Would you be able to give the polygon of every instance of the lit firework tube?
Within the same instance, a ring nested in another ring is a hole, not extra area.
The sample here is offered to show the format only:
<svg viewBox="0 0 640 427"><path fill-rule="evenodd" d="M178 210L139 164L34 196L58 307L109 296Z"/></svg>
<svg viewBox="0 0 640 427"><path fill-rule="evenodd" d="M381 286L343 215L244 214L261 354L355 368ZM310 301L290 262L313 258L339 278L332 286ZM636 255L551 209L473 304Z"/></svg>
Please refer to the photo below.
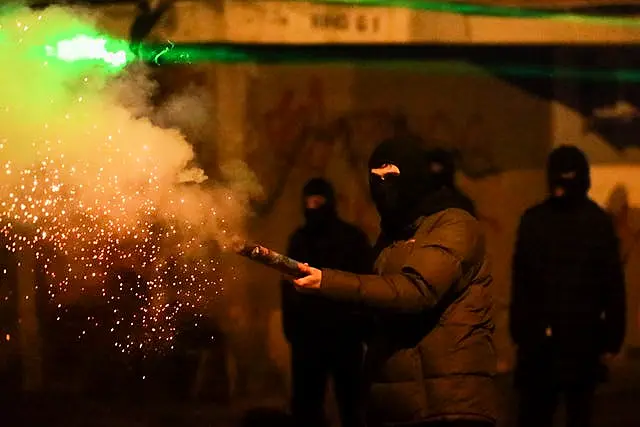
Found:
<svg viewBox="0 0 640 427"><path fill-rule="evenodd" d="M241 240L234 242L234 249L236 253L257 262L280 271L280 272L297 278L307 275L301 271L299 266L301 263L279 253L258 244L248 242Z"/></svg>

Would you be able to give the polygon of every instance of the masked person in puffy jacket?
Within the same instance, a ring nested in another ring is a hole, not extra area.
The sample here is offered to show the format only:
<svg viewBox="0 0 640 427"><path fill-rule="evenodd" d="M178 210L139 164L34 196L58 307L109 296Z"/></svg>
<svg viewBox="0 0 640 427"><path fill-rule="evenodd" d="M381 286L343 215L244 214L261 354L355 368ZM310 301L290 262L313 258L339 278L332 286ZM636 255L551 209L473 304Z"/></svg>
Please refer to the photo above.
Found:
<svg viewBox="0 0 640 427"><path fill-rule="evenodd" d="M518 349L515 379L521 395L519 427L550 427L553 423L553 416L560 396L564 397L568 427L586 427L590 425L592 400L597 382L603 379L606 371L602 361L619 352L623 340L625 325L625 295L623 270L612 218L588 197L590 182L589 164L584 154L575 146L562 146L551 152L548 161L548 181L550 196L540 204L528 209L521 219L514 256L510 321L511 336Z"/></svg>
<svg viewBox="0 0 640 427"><path fill-rule="evenodd" d="M375 149L369 161L371 194L381 218L381 232L375 248L377 255L374 274L355 274L337 270L302 266L308 275L293 282L301 293L318 295L359 305L375 321L368 336L365 360L367 418L369 427L385 426L478 427L495 425L497 412L494 379L496 360L493 342L492 302L490 294L492 280L479 221L465 209L469 207L434 178L428 153L409 140L386 140Z"/></svg>
<svg viewBox="0 0 640 427"><path fill-rule="evenodd" d="M361 423L362 414L360 402L362 380L363 338L362 322L353 305L331 301L317 295L304 295L297 292L290 281L282 281L282 305L284 333L290 344L292 357L292 395L291 410L296 425L300 427L325 426L324 410L325 394L329 377L333 378L334 388L342 425L346 427L358 427ZM289 241L288 255L294 259L314 265L359 273L366 273L372 270L372 248L366 235L358 228L341 220L337 215L334 190L330 183L320 178L314 178L305 185L302 198L306 224L293 233Z"/></svg>

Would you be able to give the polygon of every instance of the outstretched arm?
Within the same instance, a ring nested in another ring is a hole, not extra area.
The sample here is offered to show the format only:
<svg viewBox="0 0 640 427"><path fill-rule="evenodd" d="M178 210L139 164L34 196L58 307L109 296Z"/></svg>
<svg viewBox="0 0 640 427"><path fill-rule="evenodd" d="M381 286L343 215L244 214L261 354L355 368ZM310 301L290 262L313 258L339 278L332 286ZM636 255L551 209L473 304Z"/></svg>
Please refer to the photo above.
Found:
<svg viewBox="0 0 640 427"><path fill-rule="evenodd" d="M431 229L419 229L415 238L413 251L398 274L374 275L360 275L327 269L318 274L316 269L309 268L311 275L295 281L297 286L315 288L319 292L328 297L369 306L408 312L417 312L435 307L470 269L482 248L482 239L477 220L468 215L461 216L455 213L445 213Z"/></svg>

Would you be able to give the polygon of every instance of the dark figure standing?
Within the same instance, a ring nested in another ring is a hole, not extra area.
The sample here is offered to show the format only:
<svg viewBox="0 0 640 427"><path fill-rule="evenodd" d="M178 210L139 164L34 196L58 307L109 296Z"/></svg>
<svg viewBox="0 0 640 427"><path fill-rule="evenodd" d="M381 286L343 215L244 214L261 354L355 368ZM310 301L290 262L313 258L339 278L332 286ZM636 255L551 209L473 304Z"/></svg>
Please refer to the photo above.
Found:
<svg viewBox="0 0 640 427"><path fill-rule="evenodd" d="M479 427L495 425L497 411L494 378L496 367L496 358L493 342L492 302L490 291L492 280L480 224L451 190L443 187L433 173L429 154L409 140L387 140L376 148L369 162L371 194L381 218L382 231L376 246L378 255L374 274L354 274L343 271L300 266L309 275L293 281L300 293L326 296L336 300L358 304L375 319L367 340L365 367L367 390L367 417L369 426ZM326 319L331 313L326 311L320 318Z"/></svg>
<svg viewBox="0 0 640 427"><path fill-rule="evenodd" d="M580 150L572 146L562 146L551 152L548 163L548 179L550 195L544 202L527 210L521 219L514 256L512 300L510 314L510 327L512 338L518 348L516 375L516 384L521 394L519 417L519 427L551 427L560 396L564 397L568 427L590 427L592 402L596 385L607 374L603 360L619 352L623 341L625 325L625 300L624 277L616 236L611 217L589 198L590 176L588 161Z"/></svg>
<svg viewBox="0 0 640 427"><path fill-rule="evenodd" d="M466 211L475 216L475 206L472 200L458 188L455 182L456 169L455 164L455 158L452 152L439 148L428 150L427 155L429 160L430 170L433 174L433 178L441 187L449 189L451 196L458 198L460 204Z"/></svg>
<svg viewBox="0 0 640 427"><path fill-rule="evenodd" d="M346 304L339 304L314 295L303 295L295 291L291 282L282 281L282 306L284 333L291 346L292 360L292 414L298 427L325 426L324 405L326 388L329 377L333 378L335 393L343 427L356 427L360 425L361 411L359 403L363 353L362 330L353 306ZM359 229L343 221L338 217L334 192L331 183L315 177L306 184L303 191L303 200L306 223L290 237L288 256L301 262L358 273L366 273L372 270L372 249L366 235Z"/></svg>

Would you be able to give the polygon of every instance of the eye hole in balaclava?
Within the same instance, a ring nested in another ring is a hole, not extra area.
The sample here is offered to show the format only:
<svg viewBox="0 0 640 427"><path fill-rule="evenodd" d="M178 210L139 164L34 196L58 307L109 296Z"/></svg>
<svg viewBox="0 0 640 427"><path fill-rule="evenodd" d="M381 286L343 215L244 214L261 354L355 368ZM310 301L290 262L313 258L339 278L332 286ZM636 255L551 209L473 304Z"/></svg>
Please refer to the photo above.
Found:
<svg viewBox="0 0 640 427"><path fill-rule="evenodd" d="M455 188L455 159L453 153L447 150L439 148L426 151L426 155L429 163L430 172L432 173L432 178L437 182L440 187L451 188Z"/></svg>
<svg viewBox="0 0 640 427"><path fill-rule="evenodd" d="M587 195L590 188L590 170L588 161L585 155L581 150L574 146L564 145L554 150L549 156L547 168L547 175L550 194L553 198L561 200L575 200L584 199Z"/></svg>
<svg viewBox="0 0 640 427"><path fill-rule="evenodd" d="M312 228L320 228L326 225L336 217L336 213L335 192L333 186L327 180L320 178L313 178L306 183L303 189L302 199L306 225Z"/></svg>
<svg viewBox="0 0 640 427"><path fill-rule="evenodd" d="M400 195L401 172L399 167L395 164L391 163L383 163L371 168L369 181L371 194L373 200L379 213L383 216L388 216L393 215L394 207L399 205Z"/></svg>

